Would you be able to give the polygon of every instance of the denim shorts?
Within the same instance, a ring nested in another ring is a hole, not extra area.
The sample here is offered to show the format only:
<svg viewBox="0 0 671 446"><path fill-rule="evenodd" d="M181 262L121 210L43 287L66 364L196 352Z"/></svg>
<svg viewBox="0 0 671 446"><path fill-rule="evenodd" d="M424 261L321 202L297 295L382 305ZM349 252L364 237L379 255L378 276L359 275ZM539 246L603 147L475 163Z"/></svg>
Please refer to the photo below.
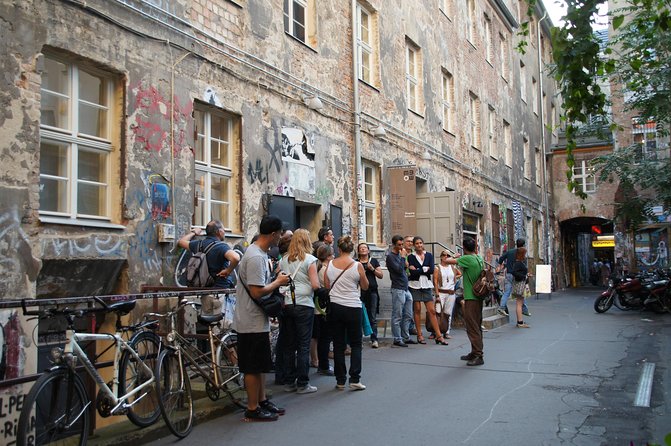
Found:
<svg viewBox="0 0 671 446"><path fill-rule="evenodd" d="M434 300L433 293L433 289L426 288L420 289L409 288L411 294L414 302L431 302Z"/></svg>

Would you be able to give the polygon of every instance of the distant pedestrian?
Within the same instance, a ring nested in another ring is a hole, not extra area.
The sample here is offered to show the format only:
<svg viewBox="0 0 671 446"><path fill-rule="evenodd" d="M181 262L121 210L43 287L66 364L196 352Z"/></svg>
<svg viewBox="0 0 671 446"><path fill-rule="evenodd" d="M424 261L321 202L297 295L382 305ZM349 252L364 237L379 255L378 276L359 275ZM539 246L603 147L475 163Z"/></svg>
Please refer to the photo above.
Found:
<svg viewBox="0 0 671 446"><path fill-rule="evenodd" d="M507 302L511 295L513 283L512 269L515 259L516 250L525 246L526 240L522 238L518 238L516 241L516 248L510 249L500 256L498 261L499 265L497 272L506 269L504 291L498 311L501 315L510 315L507 306ZM525 303L523 309L523 313L530 317L530 313Z"/></svg>
<svg viewBox="0 0 671 446"><path fill-rule="evenodd" d="M456 261L463 273L464 303L464 317L467 333L471 346L471 351L468 355L461 356L461 360L466 360L468 366L478 366L484 364L483 353L482 317L483 303L483 299L476 296L473 292L473 284L478 278L481 272L484 268L484 260L476 253L477 247L475 240L470 237L466 237L463 242L464 255L458 257Z"/></svg>
<svg viewBox="0 0 671 446"><path fill-rule="evenodd" d="M377 322L376 318L379 305L379 299L377 279L383 279L383 272L377 259L370 257L370 249L367 243L363 242L357 246L357 258L364 268L369 283L368 290L361 290L361 298L364 304L372 331L370 338L372 348L379 348L377 328Z"/></svg>
<svg viewBox="0 0 671 446"><path fill-rule="evenodd" d="M512 294L516 301L516 311L517 321L516 326L519 328L529 328L529 325L524 322L523 317L524 294L528 281L528 269L526 261L526 248L522 247L516 250L515 260L512 269L513 281Z"/></svg>

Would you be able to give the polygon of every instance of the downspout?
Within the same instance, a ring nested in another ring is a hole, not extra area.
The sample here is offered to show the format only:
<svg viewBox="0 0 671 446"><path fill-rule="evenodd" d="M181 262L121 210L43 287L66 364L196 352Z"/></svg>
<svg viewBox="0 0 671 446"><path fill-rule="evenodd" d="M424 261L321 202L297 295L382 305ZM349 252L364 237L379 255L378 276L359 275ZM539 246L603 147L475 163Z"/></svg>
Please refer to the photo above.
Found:
<svg viewBox="0 0 671 446"><path fill-rule="evenodd" d="M542 190L543 196L543 203L545 210L544 230L546 239L547 262L552 265L554 260L552 255L550 231L549 210L547 175L546 144L544 115L545 117L545 104L543 98L543 68L541 40L542 21L549 17L546 9L541 19L539 20L537 30L537 49L539 73L539 87L540 91L537 98L540 102L541 144L543 179L543 186Z"/></svg>
<svg viewBox="0 0 671 446"><path fill-rule="evenodd" d="M362 164L361 153L361 113L359 97L358 70L359 71L357 34L357 0L351 0L352 18L352 53L353 79L354 141L355 163L356 192L357 202L357 239L363 239L362 231L364 227L363 212Z"/></svg>

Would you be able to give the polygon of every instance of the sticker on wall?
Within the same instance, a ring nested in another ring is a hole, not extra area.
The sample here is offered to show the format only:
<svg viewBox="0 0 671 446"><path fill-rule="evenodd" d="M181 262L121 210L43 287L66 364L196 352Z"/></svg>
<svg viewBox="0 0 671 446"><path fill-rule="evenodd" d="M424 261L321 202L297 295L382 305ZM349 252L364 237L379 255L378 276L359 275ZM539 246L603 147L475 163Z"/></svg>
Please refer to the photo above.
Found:
<svg viewBox="0 0 671 446"><path fill-rule="evenodd" d="M314 168L315 151L302 129L282 127L282 157L283 161L303 164Z"/></svg>
<svg viewBox="0 0 671 446"><path fill-rule="evenodd" d="M152 220L163 219L168 217L171 215L170 194L170 189L169 184L166 184L167 180L162 175L154 174L149 177L149 181L151 185L151 203L152 205L151 210Z"/></svg>
<svg viewBox="0 0 671 446"><path fill-rule="evenodd" d="M218 107L222 107L221 101L218 97L216 92L212 86L208 86L205 91L203 95L203 100L208 103L212 105L214 105Z"/></svg>

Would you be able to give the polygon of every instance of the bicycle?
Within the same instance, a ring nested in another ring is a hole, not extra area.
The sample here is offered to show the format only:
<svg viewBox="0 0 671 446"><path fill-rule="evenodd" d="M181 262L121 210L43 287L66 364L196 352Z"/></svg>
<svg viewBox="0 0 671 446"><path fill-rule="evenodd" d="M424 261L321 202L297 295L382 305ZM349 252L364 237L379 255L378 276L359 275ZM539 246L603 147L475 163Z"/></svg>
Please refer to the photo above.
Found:
<svg viewBox="0 0 671 446"><path fill-rule="evenodd" d="M208 326L208 336L210 351L204 353L189 340L177 332L177 315L187 304L197 308L199 304L181 299L176 307L164 314L150 313L149 316L167 318L169 322L169 328L165 340L164 347L158 358L156 372L158 400L166 424L172 433L181 438L187 436L192 429L194 412L190 378L198 376L204 379L206 393L213 401L219 399L222 390L239 408L245 408L246 404L236 395L243 385L243 380L237 365L237 334L231 331L224 331L218 335L214 333L214 329L224 317L222 313L211 315L198 314L198 321Z"/></svg>
<svg viewBox="0 0 671 446"><path fill-rule="evenodd" d="M155 408L155 378L151 367L144 362L154 362L159 348L154 333L144 330L156 322L148 321L132 327L121 327L120 317L131 312L137 301L123 301L108 305L101 299L94 296L94 301L100 304L104 311L117 313L116 333L77 333L74 327L75 318L100 310L99 308L76 309L66 308L51 308L34 311L28 311L26 300L22 302L23 314L41 319L63 316L67 324L64 347L53 347L50 356L55 365L39 377L26 397L19 419L17 435L18 446L52 444L86 444L89 432L91 403L77 369L77 362L81 361L83 368L98 385L99 391L96 400L96 408L102 417L125 414L138 426L146 426L159 419ZM94 362L114 345L114 370L112 383L106 383L94 366ZM112 341L112 345L90 361L80 343L88 341ZM127 343L122 337L124 330L141 329ZM143 356L130 346L131 341ZM140 408L139 403L144 401L142 410L130 410Z"/></svg>

